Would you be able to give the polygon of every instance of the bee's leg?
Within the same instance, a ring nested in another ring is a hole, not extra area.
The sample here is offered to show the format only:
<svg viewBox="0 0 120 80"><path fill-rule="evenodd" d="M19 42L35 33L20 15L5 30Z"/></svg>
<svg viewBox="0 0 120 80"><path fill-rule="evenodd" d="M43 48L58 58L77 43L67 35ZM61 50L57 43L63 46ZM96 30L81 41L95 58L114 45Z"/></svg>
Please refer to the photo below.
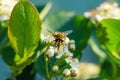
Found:
<svg viewBox="0 0 120 80"><path fill-rule="evenodd" d="M60 49L60 43L62 42L58 41L57 46L58 52Z"/></svg>
<svg viewBox="0 0 120 80"><path fill-rule="evenodd" d="M55 40L52 41L55 43L53 43L56 48L57 46L57 41Z"/></svg>
<svg viewBox="0 0 120 80"><path fill-rule="evenodd" d="M63 52L64 48L64 41L62 40L60 40L60 50L62 50Z"/></svg>

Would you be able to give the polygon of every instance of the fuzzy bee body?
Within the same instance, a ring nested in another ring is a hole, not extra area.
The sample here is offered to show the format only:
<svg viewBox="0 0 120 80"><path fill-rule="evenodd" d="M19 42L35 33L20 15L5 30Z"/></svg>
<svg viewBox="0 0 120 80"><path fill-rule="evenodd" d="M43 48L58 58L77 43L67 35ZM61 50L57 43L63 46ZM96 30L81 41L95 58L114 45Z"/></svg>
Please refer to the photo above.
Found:
<svg viewBox="0 0 120 80"><path fill-rule="evenodd" d="M67 37L67 35L71 33L73 31L71 30L63 32L56 32L52 33L53 38L54 36L54 41L53 39L55 46L56 46L58 51L62 49L60 48L63 48L65 45L65 41Z"/></svg>
<svg viewBox="0 0 120 80"><path fill-rule="evenodd" d="M54 38L55 45L59 51L61 45L64 46L66 44L64 43L66 36L61 32L54 32L56 33L52 34L55 39Z"/></svg>

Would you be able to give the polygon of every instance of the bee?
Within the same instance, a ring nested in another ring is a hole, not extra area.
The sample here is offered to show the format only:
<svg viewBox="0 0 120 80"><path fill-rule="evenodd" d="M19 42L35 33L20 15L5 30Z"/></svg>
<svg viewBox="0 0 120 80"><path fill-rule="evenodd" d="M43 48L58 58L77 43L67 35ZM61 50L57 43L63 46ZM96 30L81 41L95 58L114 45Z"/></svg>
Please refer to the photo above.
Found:
<svg viewBox="0 0 120 80"><path fill-rule="evenodd" d="M68 35L73 32L71 31L73 30L67 30L69 31L59 32L53 32L51 33L54 39L53 40L54 44L57 48L58 51L62 49L61 48L65 46L66 42L67 36ZM49 32L51 32L50 30Z"/></svg>

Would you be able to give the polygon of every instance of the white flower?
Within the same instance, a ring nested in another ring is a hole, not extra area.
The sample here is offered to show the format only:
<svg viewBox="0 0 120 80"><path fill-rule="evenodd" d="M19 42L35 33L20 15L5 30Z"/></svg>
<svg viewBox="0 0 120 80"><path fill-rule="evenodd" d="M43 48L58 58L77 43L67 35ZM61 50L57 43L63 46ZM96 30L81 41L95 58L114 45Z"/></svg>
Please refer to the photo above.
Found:
<svg viewBox="0 0 120 80"><path fill-rule="evenodd" d="M66 78L67 77L70 75L70 70L68 69L64 69L63 74Z"/></svg>
<svg viewBox="0 0 120 80"><path fill-rule="evenodd" d="M100 7L97 7L97 10L99 14L98 14L95 16L98 21L100 21L105 18L109 18L120 19L120 15L119 17L120 12L120 8L119 8L117 3L116 3L105 2L101 4Z"/></svg>
<svg viewBox="0 0 120 80"><path fill-rule="evenodd" d="M120 12L120 8L117 3L106 2L102 2L104 3L100 4L100 6L95 9L84 13L84 15L86 18L90 18L93 23L99 22L100 21L106 18L120 19L120 14L119 16Z"/></svg>
<svg viewBox="0 0 120 80"><path fill-rule="evenodd" d="M68 37L66 37L65 40L65 44L68 44L69 42L70 41Z"/></svg>
<svg viewBox="0 0 120 80"><path fill-rule="evenodd" d="M71 51L66 51L65 54L66 58L71 57L69 56L73 56L73 53L69 52Z"/></svg>
<svg viewBox="0 0 120 80"><path fill-rule="evenodd" d="M51 47L47 50L46 55L50 58L54 56L54 49L55 48Z"/></svg>
<svg viewBox="0 0 120 80"><path fill-rule="evenodd" d="M64 47L63 51L60 51L59 54L57 54L56 58L59 59L64 55L67 57L72 56L73 56L73 52L72 54L68 49L68 45L65 47Z"/></svg>
<svg viewBox="0 0 120 80"><path fill-rule="evenodd" d="M85 12L84 15L86 18L91 18L92 14L89 10L88 12Z"/></svg>
<svg viewBox="0 0 120 80"><path fill-rule="evenodd" d="M13 8L18 1L19 0L0 0L0 21L8 20L11 14L11 12Z"/></svg>
<svg viewBox="0 0 120 80"><path fill-rule="evenodd" d="M98 8L97 6L97 10L100 11L105 11L108 10L106 11L112 10L116 8L118 8L118 4L116 3L107 2L103 2L103 4L102 2Z"/></svg>
<svg viewBox="0 0 120 80"><path fill-rule="evenodd" d="M105 18L105 17L98 15L97 15L94 17L98 20L96 21L100 21Z"/></svg>
<svg viewBox="0 0 120 80"><path fill-rule="evenodd" d="M57 72L59 69L60 68L56 65L52 67L52 71L55 72Z"/></svg>
<svg viewBox="0 0 120 80"><path fill-rule="evenodd" d="M68 49L68 45L66 44L63 48L63 50L59 51L59 52L56 57L58 59L60 59L65 53L69 52Z"/></svg>
<svg viewBox="0 0 120 80"><path fill-rule="evenodd" d="M92 9L92 10L85 12L84 15L86 18L90 18L93 17L98 13L96 9Z"/></svg>
<svg viewBox="0 0 120 80"><path fill-rule="evenodd" d="M78 67L79 60L78 59L73 57L74 56L71 56L65 59L66 63L68 63L71 67L76 68Z"/></svg>

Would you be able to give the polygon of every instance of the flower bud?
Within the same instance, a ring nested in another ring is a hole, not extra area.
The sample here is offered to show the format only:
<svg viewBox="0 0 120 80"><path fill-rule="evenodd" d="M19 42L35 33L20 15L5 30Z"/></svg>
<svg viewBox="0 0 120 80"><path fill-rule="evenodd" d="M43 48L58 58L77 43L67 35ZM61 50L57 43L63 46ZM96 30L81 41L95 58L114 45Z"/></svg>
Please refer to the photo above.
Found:
<svg viewBox="0 0 120 80"><path fill-rule="evenodd" d="M69 44L75 44L75 40L70 40Z"/></svg>
<svg viewBox="0 0 120 80"><path fill-rule="evenodd" d="M78 73L78 69L76 68L71 68L70 72L71 70L71 75L72 77L76 77Z"/></svg>
<svg viewBox="0 0 120 80"><path fill-rule="evenodd" d="M75 46L75 41L74 40L70 40L69 45L69 49L70 51L74 51L76 47Z"/></svg>
<svg viewBox="0 0 120 80"><path fill-rule="evenodd" d="M65 40L65 44L68 44L69 42L70 41L68 37L66 37Z"/></svg>
<svg viewBox="0 0 120 80"><path fill-rule="evenodd" d="M49 48L46 53L46 55L50 58L54 56L54 49L53 48Z"/></svg>
<svg viewBox="0 0 120 80"><path fill-rule="evenodd" d="M52 67L52 71L55 72L57 72L59 69L60 68L56 65Z"/></svg>
<svg viewBox="0 0 120 80"><path fill-rule="evenodd" d="M63 71L63 75L66 77L68 77L70 74L70 70L68 69L66 69Z"/></svg>
<svg viewBox="0 0 120 80"><path fill-rule="evenodd" d="M75 44L70 44L69 46L69 50L72 51L74 51L76 47L75 48Z"/></svg>
<svg viewBox="0 0 120 80"><path fill-rule="evenodd" d="M66 59L67 58L74 55L72 54L74 53L69 52L71 51L66 51L65 54Z"/></svg>

